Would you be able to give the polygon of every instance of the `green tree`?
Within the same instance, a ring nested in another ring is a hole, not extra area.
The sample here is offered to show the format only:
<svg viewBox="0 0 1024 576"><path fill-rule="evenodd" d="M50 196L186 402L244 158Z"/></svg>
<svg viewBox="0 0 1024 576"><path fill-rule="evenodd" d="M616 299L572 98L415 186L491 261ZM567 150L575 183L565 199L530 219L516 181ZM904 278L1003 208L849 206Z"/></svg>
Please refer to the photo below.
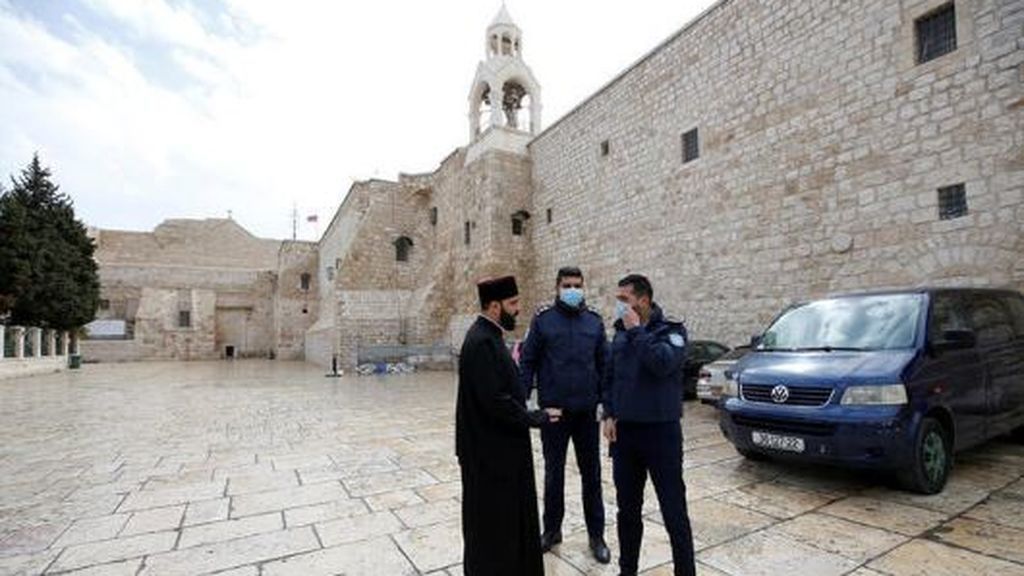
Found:
<svg viewBox="0 0 1024 576"><path fill-rule="evenodd" d="M37 154L19 177L11 177L13 188L5 192L0 189L0 316L12 324L37 326L65 330L80 327L94 318L99 298L99 282L96 263L93 257L95 247L83 224L75 218L72 202L51 180L50 169L42 167Z"/></svg>

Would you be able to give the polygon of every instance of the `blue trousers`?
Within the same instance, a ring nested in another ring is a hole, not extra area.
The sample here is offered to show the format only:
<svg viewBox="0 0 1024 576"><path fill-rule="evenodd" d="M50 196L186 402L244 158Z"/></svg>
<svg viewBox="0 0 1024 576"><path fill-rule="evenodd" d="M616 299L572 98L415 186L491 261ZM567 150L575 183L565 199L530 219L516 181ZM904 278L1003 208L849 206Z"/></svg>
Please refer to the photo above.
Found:
<svg viewBox="0 0 1024 576"><path fill-rule="evenodd" d="M675 576L695 576L695 564L693 538L687 509L685 487L682 475L682 433L679 421L652 423L632 423L619 421L617 425L617 440L612 446L614 480L617 492L618 516L618 533L620 544L619 562L621 574L629 576L637 574L643 529L642 512L645 482L649 474L653 483L664 523L670 539Z"/></svg>
<svg viewBox="0 0 1024 576"><path fill-rule="evenodd" d="M560 422L541 427L541 436L545 466L543 527L545 533L560 531L564 515L564 482L567 450L570 439L573 445L582 483L582 496L585 519L589 535L593 537L603 537L605 521L604 504L602 498L599 446L600 430L593 410L578 412L564 411Z"/></svg>

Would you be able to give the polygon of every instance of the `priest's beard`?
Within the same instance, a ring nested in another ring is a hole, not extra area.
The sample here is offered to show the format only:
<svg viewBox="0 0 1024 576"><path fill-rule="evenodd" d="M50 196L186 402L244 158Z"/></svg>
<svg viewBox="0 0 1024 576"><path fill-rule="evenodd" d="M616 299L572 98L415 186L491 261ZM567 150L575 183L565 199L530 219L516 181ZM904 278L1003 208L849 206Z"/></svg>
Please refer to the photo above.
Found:
<svg viewBox="0 0 1024 576"><path fill-rule="evenodd" d="M499 325L505 330L510 332L514 330L516 324L516 320L515 316L506 311L503 305L500 312Z"/></svg>

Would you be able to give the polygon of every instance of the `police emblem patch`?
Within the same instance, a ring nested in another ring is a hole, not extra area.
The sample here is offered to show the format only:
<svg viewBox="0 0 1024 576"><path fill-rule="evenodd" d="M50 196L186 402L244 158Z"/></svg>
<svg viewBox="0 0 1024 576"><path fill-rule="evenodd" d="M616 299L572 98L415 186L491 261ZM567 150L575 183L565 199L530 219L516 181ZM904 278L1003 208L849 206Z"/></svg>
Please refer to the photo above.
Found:
<svg viewBox="0 0 1024 576"><path fill-rule="evenodd" d="M683 336L677 333L669 334L669 340L672 345L676 347L680 347L681 348L685 346L685 340Z"/></svg>

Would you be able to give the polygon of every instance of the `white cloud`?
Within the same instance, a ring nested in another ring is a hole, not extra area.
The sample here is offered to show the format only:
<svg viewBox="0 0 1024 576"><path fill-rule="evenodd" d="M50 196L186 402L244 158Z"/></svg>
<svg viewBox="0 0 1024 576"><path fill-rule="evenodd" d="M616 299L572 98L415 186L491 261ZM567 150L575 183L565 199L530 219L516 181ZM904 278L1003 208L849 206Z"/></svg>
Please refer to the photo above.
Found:
<svg viewBox="0 0 1024 576"><path fill-rule="evenodd" d="M261 0L225 0L226 12L212 16L182 3L163 0L81 0L105 25L67 15L57 19L68 34L59 34L4 0L0 4L0 174L17 171L38 150L89 225L146 230L167 217L223 216L230 208L238 220L257 234L279 237L290 235L290 210L294 201L303 213L318 212L322 223L328 221L352 179L428 170L466 139L466 95L476 62L482 57L484 30L500 3L469 0L438 2L379 0L369 3ZM599 6L580 0L516 0L508 6L524 30L525 55L544 87L545 126L556 119L711 2L646 1Z"/></svg>

